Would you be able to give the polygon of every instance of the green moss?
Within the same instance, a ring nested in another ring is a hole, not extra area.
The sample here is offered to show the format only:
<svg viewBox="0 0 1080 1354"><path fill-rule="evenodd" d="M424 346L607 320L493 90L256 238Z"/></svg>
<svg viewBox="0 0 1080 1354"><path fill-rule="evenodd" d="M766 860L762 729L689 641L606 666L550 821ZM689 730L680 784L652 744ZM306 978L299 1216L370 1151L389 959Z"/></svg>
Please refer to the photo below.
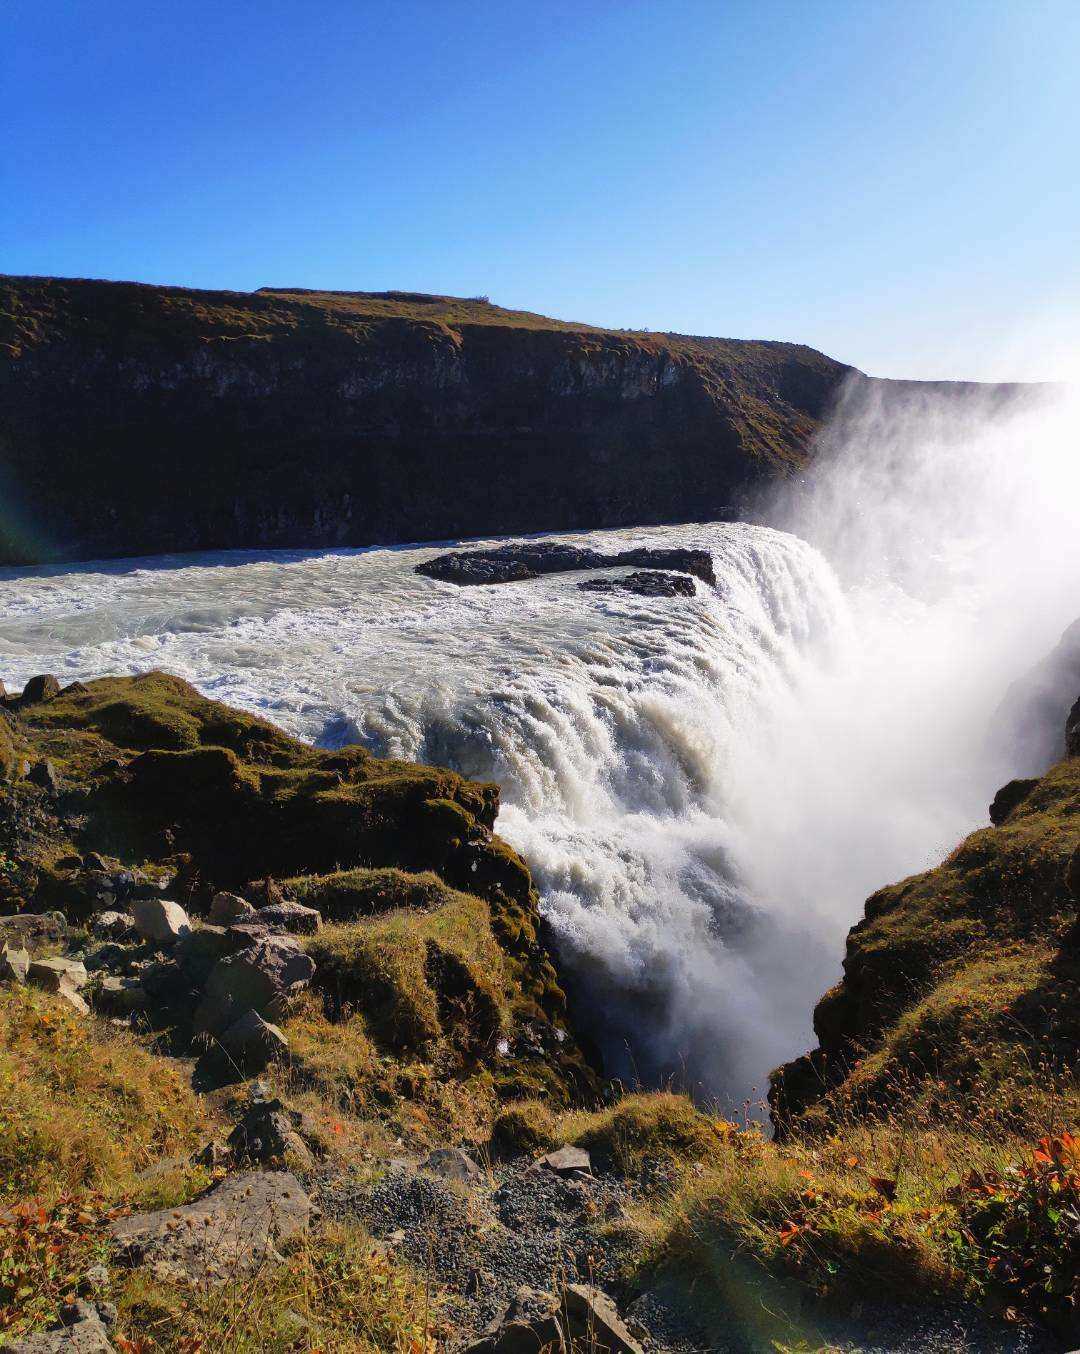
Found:
<svg viewBox="0 0 1080 1354"><path fill-rule="evenodd" d="M356 1011L363 1015L368 1031L379 1043L397 1050L422 1050L441 1042L473 1055L491 1049L509 1016L504 958L492 934L488 909L482 900L456 893L447 904L431 912L400 911L349 925L326 927L306 943L317 965L317 984L327 997L328 1011L337 1017Z"/></svg>
<svg viewBox="0 0 1080 1354"><path fill-rule="evenodd" d="M538 1099L516 1101L505 1106L494 1119L491 1132L491 1147L496 1154L505 1156L534 1155L555 1145L558 1140L554 1116L549 1105Z"/></svg>
<svg viewBox="0 0 1080 1354"><path fill-rule="evenodd" d="M559 1132L565 1139L595 1152L625 1175L636 1175L647 1165L666 1161L680 1163L706 1160L722 1146L731 1127L726 1122L714 1120L696 1108L687 1097L666 1092L626 1096L611 1107L591 1114L572 1113L559 1120Z"/></svg>
<svg viewBox="0 0 1080 1354"><path fill-rule="evenodd" d="M416 874L391 867L366 869L361 868L322 875L297 876L282 881L282 887L297 901L318 909L327 921L344 922L405 908L433 908L449 901L452 891L432 870Z"/></svg>

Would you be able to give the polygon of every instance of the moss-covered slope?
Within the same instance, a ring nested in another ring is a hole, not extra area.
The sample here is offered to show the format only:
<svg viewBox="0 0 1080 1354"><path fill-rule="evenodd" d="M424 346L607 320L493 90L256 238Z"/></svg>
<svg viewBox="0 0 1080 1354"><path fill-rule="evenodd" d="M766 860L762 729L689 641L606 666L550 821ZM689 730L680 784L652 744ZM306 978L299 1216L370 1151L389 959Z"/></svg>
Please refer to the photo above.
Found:
<svg viewBox="0 0 1080 1354"><path fill-rule="evenodd" d="M830 1123L843 1106L884 1106L914 1096L958 1114L1016 1113L1035 1088L1062 1077L1074 1092L1080 1043L1080 867L1080 756L1067 756L1039 780L1015 783L1015 794L1001 794L996 805L1021 796L997 825L973 833L937 868L880 890L867 901L864 918L849 934L843 980L823 998L814 1012L819 1048L775 1073L772 1100L779 1122Z"/></svg>
<svg viewBox="0 0 1080 1354"><path fill-rule="evenodd" d="M2 728L12 745L12 771L0 794L0 911L62 911L75 924L101 908L91 852L148 878L172 878L169 894L197 917L218 890L259 889L319 908L331 925L310 941L317 958L320 1011L307 1010L341 1052L345 1024L359 1011L365 1045L438 1063L443 1072L467 1077L483 1066L493 1087L511 1096L543 1087L563 1101L588 1092L594 1076L566 1031L565 1000L538 932L537 898L525 862L491 831L499 805L496 785L474 783L444 769L376 758L358 746L327 752L298 742L262 720L204 698L185 682L163 673L77 683L46 699L9 701ZM44 764L50 765L53 788L37 783Z"/></svg>

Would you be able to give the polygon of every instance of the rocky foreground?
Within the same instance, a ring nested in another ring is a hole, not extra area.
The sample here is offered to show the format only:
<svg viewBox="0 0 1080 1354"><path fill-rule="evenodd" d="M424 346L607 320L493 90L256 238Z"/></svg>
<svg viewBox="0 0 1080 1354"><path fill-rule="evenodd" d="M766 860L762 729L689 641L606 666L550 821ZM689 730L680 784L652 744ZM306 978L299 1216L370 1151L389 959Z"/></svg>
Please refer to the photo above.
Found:
<svg viewBox="0 0 1080 1354"><path fill-rule="evenodd" d="M676 1093L630 1094L605 1082L562 992L525 863L493 833L499 792L445 770L309 747L160 673L66 686L45 675L2 702L0 740L0 1332L12 1350L463 1350L756 1351L783 1347L864 1350L1054 1350L1080 1333L1080 1144L1069 1130L1077 1121L1080 709L1069 718L1065 760L997 796L992 826L967 839L939 869L876 894L850 940L845 979L816 1013L821 1049L775 1074L772 1103L781 1141L707 1113Z"/></svg>

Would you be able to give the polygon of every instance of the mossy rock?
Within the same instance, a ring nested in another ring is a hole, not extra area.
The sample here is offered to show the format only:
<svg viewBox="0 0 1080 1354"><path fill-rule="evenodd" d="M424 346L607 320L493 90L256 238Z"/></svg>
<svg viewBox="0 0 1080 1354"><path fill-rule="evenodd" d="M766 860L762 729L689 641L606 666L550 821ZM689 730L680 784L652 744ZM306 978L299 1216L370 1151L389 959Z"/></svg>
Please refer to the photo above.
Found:
<svg viewBox="0 0 1080 1354"><path fill-rule="evenodd" d="M687 1097L667 1092L628 1095L610 1108L588 1115L570 1115L559 1127L568 1140L591 1151L622 1174L635 1176L648 1166L666 1162L680 1164L706 1160L723 1146L730 1128L725 1121L714 1120L695 1107Z"/></svg>
<svg viewBox="0 0 1080 1354"><path fill-rule="evenodd" d="M493 1122L490 1140L492 1151L497 1155L507 1157L537 1154L554 1146L558 1140L554 1116L549 1105L540 1099L517 1101L507 1105L500 1111Z"/></svg>
<svg viewBox="0 0 1080 1354"><path fill-rule="evenodd" d="M451 898L452 890L432 870L417 874L391 867L359 868L322 875L305 875L281 880L281 886L291 898L307 906L317 908L328 922L347 922L404 908L429 909L443 905Z"/></svg>

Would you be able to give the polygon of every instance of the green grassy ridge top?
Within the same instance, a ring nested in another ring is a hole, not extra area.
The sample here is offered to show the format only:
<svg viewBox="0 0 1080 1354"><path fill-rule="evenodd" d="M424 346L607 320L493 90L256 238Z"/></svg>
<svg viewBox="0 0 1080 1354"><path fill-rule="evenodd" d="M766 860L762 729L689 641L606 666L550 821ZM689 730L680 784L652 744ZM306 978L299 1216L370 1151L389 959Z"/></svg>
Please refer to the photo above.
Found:
<svg viewBox="0 0 1080 1354"><path fill-rule="evenodd" d="M469 328L513 329L611 338L658 350L725 356L730 360L797 357L835 367L842 366L808 346L792 342L684 335L671 332L611 328L498 306L485 298L468 298L397 291L371 292L262 287L253 292L193 289L122 281L0 275L0 341L15 355L24 348L62 341L73 333L104 336L121 316L128 322L124 340L169 332L206 341L281 336L293 331L336 328L361 338L379 321L406 321L451 332Z"/></svg>

